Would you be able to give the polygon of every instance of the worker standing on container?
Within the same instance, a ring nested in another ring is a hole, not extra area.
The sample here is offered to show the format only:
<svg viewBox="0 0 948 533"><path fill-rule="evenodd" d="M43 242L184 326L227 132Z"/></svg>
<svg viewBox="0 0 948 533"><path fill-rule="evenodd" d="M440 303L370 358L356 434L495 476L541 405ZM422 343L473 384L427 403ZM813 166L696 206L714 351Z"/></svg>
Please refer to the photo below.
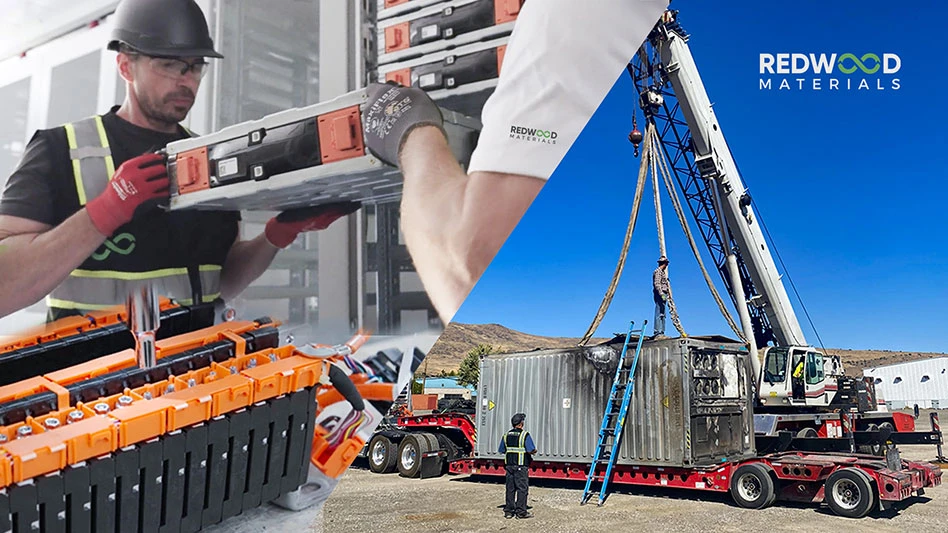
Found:
<svg viewBox="0 0 948 533"><path fill-rule="evenodd" d="M302 231L322 229L359 206L354 204L325 206L306 212L296 212L290 221L271 219L263 233L251 240L240 240L239 212L163 212L157 204L169 197L169 179L164 158L154 153L169 143L191 136L179 123L188 116L209 63L204 58L224 58L215 49L204 14L194 0L123 0L116 9L109 49L117 52L116 66L127 87L126 100L106 114L36 132L0 198L0 318L47 297L50 319L98 310L123 303L131 289L141 284L155 285L157 293L187 305L235 297L267 269L279 249L289 246Z"/></svg>
<svg viewBox="0 0 948 533"><path fill-rule="evenodd" d="M655 305L654 334L653 338L658 339L664 338L666 306L670 296L670 284L667 273L667 267L669 263L667 257L663 255L658 260L658 267L654 270L652 279L653 297Z"/></svg>
<svg viewBox="0 0 948 533"><path fill-rule="evenodd" d="M545 0L524 2L504 54L497 86L482 110L483 127L467 170L463 169L449 149L438 110L421 89L371 84L363 123L368 148L383 161L399 166L405 176L400 217L405 240L426 291L444 323L448 323L621 74L667 8L668 0Z"/></svg>
<svg viewBox="0 0 948 533"><path fill-rule="evenodd" d="M513 518L524 519L534 517L527 509L527 500L529 485L528 471L532 456L537 451L532 438L523 428L526 414L518 413L511 418L512 429L508 431L500 442L499 453L505 454L506 486L506 494L504 510L505 518Z"/></svg>

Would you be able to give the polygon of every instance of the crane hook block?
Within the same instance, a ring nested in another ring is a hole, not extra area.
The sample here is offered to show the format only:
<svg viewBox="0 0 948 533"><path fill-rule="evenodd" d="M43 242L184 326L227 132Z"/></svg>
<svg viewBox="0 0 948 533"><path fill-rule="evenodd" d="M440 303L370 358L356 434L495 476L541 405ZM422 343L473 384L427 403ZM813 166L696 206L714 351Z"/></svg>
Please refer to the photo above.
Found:
<svg viewBox="0 0 948 533"><path fill-rule="evenodd" d="M634 128L630 133L628 137L629 141L633 144L634 148L634 156L637 157L639 156L639 145L642 141L644 137L641 131L636 128Z"/></svg>

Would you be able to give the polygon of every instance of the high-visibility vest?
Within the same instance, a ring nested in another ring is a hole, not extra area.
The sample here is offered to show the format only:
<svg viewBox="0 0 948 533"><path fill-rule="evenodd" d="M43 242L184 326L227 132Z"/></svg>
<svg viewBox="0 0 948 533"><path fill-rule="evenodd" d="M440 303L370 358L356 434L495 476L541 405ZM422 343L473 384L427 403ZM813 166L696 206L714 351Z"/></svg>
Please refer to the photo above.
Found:
<svg viewBox="0 0 948 533"><path fill-rule="evenodd" d="M184 305L194 304L195 295L203 302L212 302L220 296L222 265L199 265L195 272L185 267L133 272L109 269L107 259L102 260L103 269L76 269L57 287L46 298L47 307L87 312L109 308L125 302L129 292L146 283L154 286L158 294L172 299ZM89 200L95 198L105 190L115 171L111 150L101 116L96 116L64 125L68 144L76 191L80 206L85 206ZM134 237L128 234L120 234L106 242L106 246L117 250L134 244ZM200 283L192 284L192 278Z"/></svg>
<svg viewBox="0 0 948 533"><path fill-rule="evenodd" d="M800 361L796 367L792 375L792 377L796 379L800 379L803 377L804 371L804 365L803 361Z"/></svg>
<svg viewBox="0 0 948 533"><path fill-rule="evenodd" d="M528 432L518 428L514 428L507 432L505 436L505 445L506 451L505 460L505 464L510 465L518 465L522 466L528 464L527 450L525 449Z"/></svg>

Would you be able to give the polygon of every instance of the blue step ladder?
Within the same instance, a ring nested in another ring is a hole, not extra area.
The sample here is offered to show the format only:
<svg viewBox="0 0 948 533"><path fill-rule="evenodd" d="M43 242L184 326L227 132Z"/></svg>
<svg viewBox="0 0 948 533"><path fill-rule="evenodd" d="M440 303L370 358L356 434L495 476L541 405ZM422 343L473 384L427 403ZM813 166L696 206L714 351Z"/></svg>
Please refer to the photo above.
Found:
<svg viewBox="0 0 948 533"><path fill-rule="evenodd" d="M634 330L634 322L630 323L628 334L624 343L600 429L598 442L590 468L581 503L585 505L593 494L592 486L595 479L601 481L598 504L600 506L604 503L612 470L619 453L624 424L630 402L634 389L634 375L644 336L644 326L648 323L646 319L641 330ZM627 353L633 334L637 334L637 342L631 362L627 365ZM597 475L603 465L605 466L604 474Z"/></svg>

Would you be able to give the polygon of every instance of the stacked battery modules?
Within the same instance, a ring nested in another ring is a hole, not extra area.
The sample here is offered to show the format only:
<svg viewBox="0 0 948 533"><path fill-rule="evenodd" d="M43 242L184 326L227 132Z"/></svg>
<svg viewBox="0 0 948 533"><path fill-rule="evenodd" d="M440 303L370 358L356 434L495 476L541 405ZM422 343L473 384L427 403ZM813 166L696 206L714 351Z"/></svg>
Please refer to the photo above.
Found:
<svg viewBox="0 0 948 533"><path fill-rule="evenodd" d="M470 116L479 117L484 104L496 85L509 37L524 0L378 0L378 15L376 41L377 63L376 74L379 82L391 81L423 88L441 106Z"/></svg>

